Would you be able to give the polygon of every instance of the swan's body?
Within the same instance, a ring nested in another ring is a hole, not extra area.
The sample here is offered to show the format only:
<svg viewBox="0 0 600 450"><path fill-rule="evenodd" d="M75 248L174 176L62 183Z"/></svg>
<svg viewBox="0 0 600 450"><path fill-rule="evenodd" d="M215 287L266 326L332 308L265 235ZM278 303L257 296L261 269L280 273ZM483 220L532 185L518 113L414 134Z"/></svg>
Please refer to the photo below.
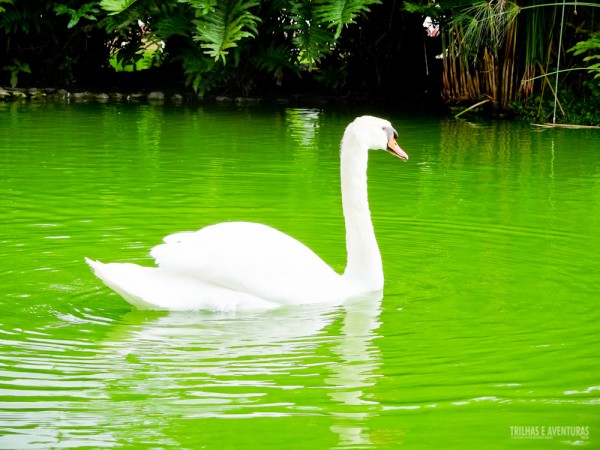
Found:
<svg viewBox="0 0 600 450"><path fill-rule="evenodd" d="M85 258L99 278L134 306L145 309L186 310L220 310L266 309L284 305L324 302L340 302L347 298L383 289L382 263L371 220L367 194L367 162L369 149L385 149L405 160L409 158L398 146L395 139L397 134L388 121L364 115L357 119L346 128L341 148L341 174L343 209L346 226L347 267L343 275L338 274L304 244L279 231L264 225L245 222L231 222L212 225L195 232L179 233L165 237L164 243L153 248L151 254L159 267L144 267L127 263L115 263L105 264Z"/></svg>

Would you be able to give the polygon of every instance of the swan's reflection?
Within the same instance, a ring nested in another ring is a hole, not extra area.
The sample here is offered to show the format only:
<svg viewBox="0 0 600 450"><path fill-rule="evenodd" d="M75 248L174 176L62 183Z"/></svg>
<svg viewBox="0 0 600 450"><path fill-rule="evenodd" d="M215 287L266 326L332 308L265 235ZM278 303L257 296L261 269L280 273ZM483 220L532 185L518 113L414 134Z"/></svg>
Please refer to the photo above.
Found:
<svg viewBox="0 0 600 450"><path fill-rule="evenodd" d="M331 398L341 404L349 406L366 405L377 405L374 401L367 398L364 388L375 384L375 379L380 362L380 356L377 348L371 343L376 336L375 330L379 327L382 295L379 293L368 296L354 299L347 303L339 342L334 347L334 351L341 358L342 364L332 366L332 373L325 381L338 387L329 394ZM371 408L358 408L358 412L342 415L345 420L332 426L331 430L339 435L339 445L343 447L359 445L366 446L372 444L367 426L365 422L371 414Z"/></svg>
<svg viewBox="0 0 600 450"><path fill-rule="evenodd" d="M320 305L298 306L257 313L235 314L170 313L166 315L139 311L132 311L104 342L119 363L120 376L116 376L108 394L117 397L141 391L152 401L143 407L146 411L145 423L153 417L162 417L154 433L162 429L166 439L174 439L164 422L178 418L293 417L314 414L334 417L328 428L338 435L339 444L370 444L365 421L373 412L376 404L367 398L364 388L373 385L381 356L372 342L378 327L382 294L378 293L350 300L343 306Z"/></svg>

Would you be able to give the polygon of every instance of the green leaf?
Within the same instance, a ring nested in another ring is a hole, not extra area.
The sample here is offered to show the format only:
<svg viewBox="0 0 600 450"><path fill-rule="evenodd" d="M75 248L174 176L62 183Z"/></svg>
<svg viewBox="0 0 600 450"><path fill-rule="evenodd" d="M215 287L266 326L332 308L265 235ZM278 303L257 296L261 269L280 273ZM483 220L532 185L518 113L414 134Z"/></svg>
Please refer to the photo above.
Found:
<svg viewBox="0 0 600 450"><path fill-rule="evenodd" d="M322 57L331 52L335 40L332 32L324 25L320 24L316 18L315 11L316 7L314 3L310 2L299 2L293 7L291 17L292 23L288 28L294 36L293 41L300 53L299 58L301 63L306 64L311 71L314 64L320 63Z"/></svg>
<svg viewBox="0 0 600 450"><path fill-rule="evenodd" d="M17 85L19 72L31 73L31 70L28 64L24 63L17 59L12 59L12 65L3 66L2 69L6 71L11 71L10 81L11 87L15 88Z"/></svg>
<svg viewBox="0 0 600 450"><path fill-rule="evenodd" d="M426 16L430 16L434 18L438 18L442 15L444 11L438 3L431 2L423 3L404 1L403 8L406 12L420 14Z"/></svg>
<svg viewBox="0 0 600 450"><path fill-rule="evenodd" d="M600 53L600 33L593 33L590 38L584 41L580 41L567 51L572 52L575 55L579 55L586 52L591 51L595 51Z"/></svg>
<svg viewBox="0 0 600 450"><path fill-rule="evenodd" d="M58 5L54 7L54 11L58 14L56 15L66 14L71 17L69 22L67 28L71 29L83 18L90 20L95 21L97 20L94 14L97 14L100 10L97 8L95 3L90 3L83 5L80 9L76 10L70 8L64 5Z"/></svg>
<svg viewBox="0 0 600 450"><path fill-rule="evenodd" d="M589 39L579 42L567 51L571 52L575 55L580 55L589 52L594 53L584 57L582 61L589 62L596 59L600 59L600 32L596 32L591 35ZM599 78L600 76L600 63L596 63L587 66L588 73L593 74L595 73L594 79Z"/></svg>
<svg viewBox="0 0 600 450"><path fill-rule="evenodd" d="M0 13L5 12L5 10L1 5L3 3L9 4L12 5L14 3L13 0L0 0L0 9Z"/></svg>
<svg viewBox="0 0 600 450"><path fill-rule="evenodd" d="M191 86L196 93L202 95L214 86L215 80L209 76L219 71L215 70L217 64L214 59L208 57L196 49L190 48L184 52L182 59L182 65L184 72L186 85Z"/></svg>
<svg viewBox="0 0 600 450"><path fill-rule="evenodd" d="M183 3L188 4L194 7L198 11L200 15L208 14L214 12L218 3L218 0L178 0L178 3Z"/></svg>
<svg viewBox="0 0 600 450"><path fill-rule="evenodd" d="M252 60L253 64L260 70L263 70L272 74L275 78L279 78L283 75L284 69L286 69L299 76L300 74L298 68L290 57L293 53L291 49L288 45L278 45L272 42L267 49L261 48L256 56Z"/></svg>
<svg viewBox="0 0 600 450"><path fill-rule="evenodd" d="M189 18L182 14L173 14L160 17L157 22L153 25L153 32L163 40L165 40L172 36L177 35L186 37L190 36L194 29L193 25Z"/></svg>
<svg viewBox="0 0 600 450"><path fill-rule="evenodd" d="M105 11L109 11L111 15L118 14L129 8L129 7L138 0L101 0L100 5Z"/></svg>
<svg viewBox="0 0 600 450"><path fill-rule="evenodd" d="M237 46L240 40L254 36L258 33L257 23L261 20L249 10L259 4L259 0L226 0L215 6L214 12L205 15L200 11L200 17L194 21L196 28L196 33L193 37L194 41L199 41L206 54L225 63L226 57L231 49Z"/></svg>
<svg viewBox="0 0 600 450"><path fill-rule="evenodd" d="M319 0L314 11L317 19L328 27L336 29L334 40L338 39L344 26L355 23L355 19L358 15L370 12L369 5L382 3L379 0Z"/></svg>

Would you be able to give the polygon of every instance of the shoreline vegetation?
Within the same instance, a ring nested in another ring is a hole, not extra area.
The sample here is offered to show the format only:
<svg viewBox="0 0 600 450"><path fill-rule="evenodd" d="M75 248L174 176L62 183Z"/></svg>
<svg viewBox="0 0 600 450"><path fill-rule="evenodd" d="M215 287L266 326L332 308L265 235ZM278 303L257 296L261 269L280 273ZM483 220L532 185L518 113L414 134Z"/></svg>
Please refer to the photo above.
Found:
<svg viewBox="0 0 600 450"><path fill-rule="evenodd" d="M274 95L270 94L246 96L214 95L199 95L192 91L184 89L180 90L134 89L135 90L119 89L106 90L98 88L87 90L76 89L70 90L62 88L22 88L0 87L0 103L14 103L23 102L40 103L44 102L67 103L124 103L137 104L141 103L158 104L171 104L176 105L206 103L215 103L245 105L270 104L283 104L300 105L314 107L329 105L371 105L377 102L354 98L314 93L301 93L281 95ZM438 105L436 112L442 111ZM418 106L422 109L423 105Z"/></svg>
<svg viewBox="0 0 600 450"><path fill-rule="evenodd" d="M412 110L427 111L437 114L450 112L441 100L433 101L426 99L408 99L404 101L356 95L349 95L343 96L321 90L312 90L301 89L294 91L253 92L252 95L232 95L209 93L202 95L184 87L178 88L158 89L153 86L140 86L136 88L131 86L115 87L96 86L88 88L30 87L31 88L0 86L0 103L30 102L35 103L49 102L66 103L129 103L172 104L176 105L204 103L214 103L246 105L269 104L281 104L300 105L310 107L316 107L328 105L343 105L389 107L397 106L401 110Z"/></svg>
<svg viewBox="0 0 600 450"><path fill-rule="evenodd" d="M423 99L419 101L391 102L380 99L355 96L341 96L323 92L267 93L249 96L213 95L200 95L192 90L183 88L177 89L158 89L147 87L136 89L121 89L117 88L105 89L101 86L89 89L70 89L50 87L41 88L35 87L28 88L0 86L0 104L19 103L71 103L80 104L93 103L104 104L111 103L169 105L191 105L204 103L245 105L246 106L262 104L299 105L307 107L318 107L338 105L392 107L396 106L400 111L406 110L445 115L459 119L462 115L463 119L474 120L481 118L490 118L529 121L533 126L545 128L600 129L600 117L590 116L590 111L583 109L590 117L596 117L597 121L591 120L581 122L580 117L572 123L561 121L554 123L540 119L539 115L523 113L519 114L512 111L496 111L492 109L465 104L460 106L444 104L441 98L436 101L431 99ZM531 103L520 105L523 111L531 110L535 106ZM590 99L576 97L575 101L583 104ZM483 106L489 101L483 101Z"/></svg>
<svg viewBox="0 0 600 450"><path fill-rule="evenodd" d="M393 106L401 109L450 114L457 118L487 117L524 119L531 122L582 125L600 125L600 6L597 2L561 0L404 0L392 3L379 0L222 0L44 0L32 3L24 0L0 0L0 87L0 101L142 101L182 103L195 101L280 102Z"/></svg>
<svg viewBox="0 0 600 450"><path fill-rule="evenodd" d="M7 102L24 101L32 101L81 102L79 103L92 102L102 103L113 102L128 102L133 103L146 102L166 102L178 104L200 100L203 99L192 92L167 92L159 90L148 91L144 90L125 91L121 90L113 90L109 91L100 89L88 90L69 90L62 88L22 88L0 87L0 99ZM238 97L234 98L223 96L214 98L217 101L256 102L260 99Z"/></svg>

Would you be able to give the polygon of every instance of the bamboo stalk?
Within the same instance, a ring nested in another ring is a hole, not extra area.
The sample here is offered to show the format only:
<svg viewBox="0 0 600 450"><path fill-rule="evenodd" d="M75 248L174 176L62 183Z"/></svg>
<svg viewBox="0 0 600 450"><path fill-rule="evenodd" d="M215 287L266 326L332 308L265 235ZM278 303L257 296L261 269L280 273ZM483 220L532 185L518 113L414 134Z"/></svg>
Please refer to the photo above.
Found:
<svg viewBox="0 0 600 450"><path fill-rule="evenodd" d="M531 125L540 127L549 128L557 128L580 129L600 129L600 126L588 125L565 124L547 123L542 124L538 124L532 123Z"/></svg>
<svg viewBox="0 0 600 450"><path fill-rule="evenodd" d="M556 120L556 112L558 97L557 98L558 83L560 67L560 63L562 44L563 33L564 23L565 9L565 5L563 2L562 9L561 22L559 39L559 43L557 57L557 62L556 75L554 95L554 103L553 120L554 124ZM564 110L563 115L564 117ZM562 112L562 106L561 109Z"/></svg>
<svg viewBox="0 0 600 450"><path fill-rule="evenodd" d="M561 112L563 116L567 116L562 106L550 81L547 76L543 76L546 83L550 89ZM538 65L539 65L543 75L546 75L540 63L538 61Z"/></svg>
<svg viewBox="0 0 600 450"><path fill-rule="evenodd" d="M473 105L465 109L453 117L457 118L463 114L483 104L490 102L491 100L488 98Z"/></svg>

